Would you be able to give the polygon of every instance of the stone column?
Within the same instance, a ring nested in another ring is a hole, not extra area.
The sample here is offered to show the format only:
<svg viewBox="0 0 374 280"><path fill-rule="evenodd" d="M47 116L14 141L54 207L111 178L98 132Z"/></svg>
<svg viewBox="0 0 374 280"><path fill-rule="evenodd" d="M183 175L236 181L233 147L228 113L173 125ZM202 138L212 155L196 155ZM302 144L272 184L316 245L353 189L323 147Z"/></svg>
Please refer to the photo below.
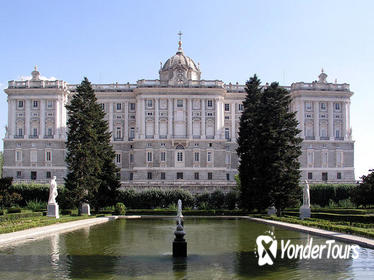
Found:
<svg viewBox="0 0 374 280"><path fill-rule="evenodd" d="M168 132L167 134L169 139L171 139L173 136L173 100L171 97L168 101Z"/></svg>
<svg viewBox="0 0 374 280"><path fill-rule="evenodd" d="M344 102L342 104L342 131L341 133L343 134L340 136L344 138L345 141L347 138L347 107L346 109L347 104L348 103Z"/></svg>
<svg viewBox="0 0 374 280"><path fill-rule="evenodd" d="M59 128L61 114L60 109L60 101L58 97L55 101L55 119L55 125L54 138L57 139L59 138L59 132L60 126Z"/></svg>
<svg viewBox="0 0 374 280"><path fill-rule="evenodd" d="M155 119L154 127L155 129L154 138L157 139L159 138L159 99L157 98L155 98L155 116L154 121Z"/></svg>
<svg viewBox="0 0 374 280"><path fill-rule="evenodd" d="M113 130L113 102L109 102L108 105L109 109L108 107L108 116L109 130L112 134L111 139L112 141L114 136L113 133L114 133Z"/></svg>
<svg viewBox="0 0 374 280"><path fill-rule="evenodd" d="M346 124L347 132L347 140L352 140L351 137L352 137L351 133L350 129L351 131L350 118L350 106L351 104L349 100L347 103L347 109L346 107L347 113L346 111L347 119L346 121L347 125ZM348 132L349 130L349 134Z"/></svg>
<svg viewBox="0 0 374 280"><path fill-rule="evenodd" d="M315 101L314 104L314 134L315 140L319 140L320 135L319 134L319 103Z"/></svg>
<svg viewBox="0 0 374 280"><path fill-rule="evenodd" d="M235 112L235 103L231 103L231 142L235 142L236 140L236 120L235 115L236 117Z"/></svg>
<svg viewBox="0 0 374 280"><path fill-rule="evenodd" d="M304 125L305 121L304 104L304 100L300 100L299 103L299 116L300 116L299 118L301 134L300 135L303 139L305 138Z"/></svg>
<svg viewBox="0 0 374 280"><path fill-rule="evenodd" d="M140 139L141 131L141 110L140 106L141 106L140 98L137 98L136 101L136 129L135 134L136 139Z"/></svg>
<svg viewBox="0 0 374 280"><path fill-rule="evenodd" d="M30 132L30 117L31 101L30 99L26 99L25 102L25 137L26 139L29 138Z"/></svg>
<svg viewBox="0 0 374 280"><path fill-rule="evenodd" d="M202 99L201 102L201 139L205 139L206 137L206 126L205 113L206 115L205 110L205 99Z"/></svg>
<svg viewBox="0 0 374 280"><path fill-rule="evenodd" d="M221 115L221 111L220 100L217 98L215 101L215 128L216 126L215 133L215 139L220 139L221 127L221 121L220 123Z"/></svg>
<svg viewBox="0 0 374 280"><path fill-rule="evenodd" d="M40 122L40 126L39 137L40 139L44 138L45 132L45 100L41 100L40 103L40 118L39 116Z"/></svg>
<svg viewBox="0 0 374 280"><path fill-rule="evenodd" d="M128 141L129 134L128 129L129 125L128 124L128 105L129 107L128 101L125 101L124 106L125 106L124 111L124 141Z"/></svg>
<svg viewBox="0 0 374 280"><path fill-rule="evenodd" d="M11 99L9 100L10 104L8 106L9 109L8 114L9 121L8 122L8 137L10 138L12 137L13 139L15 134L16 135L17 134L16 127L16 103L17 101L13 99ZM9 117L10 115L10 119Z"/></svg>
<svg viewBox="0 0 374 280"><path fill-rule="evenodd" d="M188 115L187 113L188 121L188 132L187 134L189 139L191 139L193 134L192 127L192 99L190 98L187 99L188 104L187 109L188 107Z"/></svg>
<svg viewBox="0 0 374 280"><path fill-rule="evenodd" d="M141 98L140 101L141 111L140 109L141 121L141 135L140 135L143 140L145 137L145 102L144 98Z"/></svg>
<svg viewBox="0 0 374 280"><path fill-rule="evenodd" d="M333 122L333 102L328 102L328 128L330 140L332 140L334 139Z"/></svg>

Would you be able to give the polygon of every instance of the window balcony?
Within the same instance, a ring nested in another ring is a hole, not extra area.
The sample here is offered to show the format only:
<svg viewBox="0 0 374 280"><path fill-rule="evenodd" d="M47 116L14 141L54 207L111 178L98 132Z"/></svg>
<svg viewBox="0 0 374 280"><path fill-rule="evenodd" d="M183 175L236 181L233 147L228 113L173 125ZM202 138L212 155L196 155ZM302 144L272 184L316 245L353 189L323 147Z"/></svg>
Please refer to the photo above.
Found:
<svg viewBox="0 0 374 280"><path fill-rule="evenodd" d="M123 141L123 137L116 137L115 136L114 141Z"/></svg>
<svg viewBox="0 0 374 280"><path fill-rule="evenodd" d="M206 136L206 139L214 139L214 136Z"/></svg>
<svg viewBox="0 0 374 280"><path fill-rule="evenodd" d="M24 137L24 135L14 135L14 138L17 139L23 139Z"/></svg>
<svg viewBox="0 0 374 280"><path fill-rule="evenodd" d="M128 141L133 141L134 139L134 137L130 137L129 136Z"/></svg>
<svg viewBox="0 0 374 280"><path fill-rule="evenodd" d="M159 138L162 139L167 139L167 135L159 135Z"/></svg>
<svg viewBox="0 0 374 280"><path fill-rule="evenodd" d="M44 139L52 139L53 137L53 135L46 135L45 134Z"/></svg>
<svg viewBox="0 0 374 280"><path fill-rule="evenodd" d="M29 135L29 139L34 139L38 138L38 135Z"/></svg>
<svg viewBox="0 0 374 280"><path fill-rule="evenodd" d="M335 137L335 140L339 140L340 141L344 140L344 137Z"/></svg>
<svg viewBox="0 0 374 280"><path fill-rule="evenodd" d="M331 138L323 136L322 136L321 135L320 140L329 140Z"/></svg>
<svg viewBox="0 0 374 280"><path fill-rule="evenodd" d="M305 140L315 140L315 137L313 136L305 136Z"/></svg>
<svg viewBox="0 0 374 280"><path fill-rule="evenodd" d="M199 135L193 135L193 139L200 139L202 137Z"/></svg>
<svg viewBox="0 0 374 280"><path fill-rule="evenodd" d="M153 139L154 137L154 135L146 135L145 138L148 139Z"/></svg>

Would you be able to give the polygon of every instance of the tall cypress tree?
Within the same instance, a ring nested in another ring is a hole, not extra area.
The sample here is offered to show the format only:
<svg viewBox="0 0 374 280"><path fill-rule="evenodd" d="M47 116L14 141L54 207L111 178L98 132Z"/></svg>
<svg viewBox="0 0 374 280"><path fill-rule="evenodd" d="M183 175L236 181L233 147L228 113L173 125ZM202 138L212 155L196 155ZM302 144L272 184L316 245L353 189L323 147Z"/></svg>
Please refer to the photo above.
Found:
<svg viewBox="0 0 374 280"><path fill-rule="evenodd" d="M110 143L110 139L111 135L108 131L108 123L104 119L105 114L98 103L90 82L85 78L77 88L77 92L72 98L70 105L66 106L68 113L68 130L66 146L67 148L67 154L66 161L68 169L68 173L65 179L65 186L67 189L67 195L71 203L76 206L83 202L90 202L96 207L103 206L111 200L110 197L116 198L116 191L120 185L118 178L116 176L118 169L114 163L115 154Z"/></svg>
<svg viewBox="0 0 374 280"><path fill-rule="evenodd" d="M262 210L273 205L277 208L279 215L285 207L293 205L299 197L300 193L299 181L300 175L298 158L301 153L300 144L302 139L298 137L297 121L294 113L289 111L291 100L288 92L276 83L272 83L269 87L261 87L259 80L255 74L246 84L247 95L243 104L244 110L240 120L240 124L237 153L240 159L239 170L239 175L241 183L240 192L241 204L243 208L250 210L255 209Z"/></svg>

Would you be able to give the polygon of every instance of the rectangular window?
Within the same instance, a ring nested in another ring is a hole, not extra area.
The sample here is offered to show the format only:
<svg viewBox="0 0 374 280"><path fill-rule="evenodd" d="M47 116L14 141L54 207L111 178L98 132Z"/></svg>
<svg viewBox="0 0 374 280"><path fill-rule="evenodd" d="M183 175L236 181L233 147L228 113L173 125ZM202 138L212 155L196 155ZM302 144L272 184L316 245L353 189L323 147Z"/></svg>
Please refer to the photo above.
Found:
<svg viewBox="0 0 374 280"><path fill-rule="evenodd" d="M179 162L183 162L183 152L178 152L177 155L177 161Z"/></svg>
<svg viewBox="0 0 374 280"><path fill-rule="evenodd" d="M135 103L130 103L130 109L131 111L135 111L135 106L136 108Z"/></svg>
<svg viewBox="0 0 374 280"><path fill-rule="evenodd" d="M129 180L132 181L133 179L133 173L131 172L129 176Z"/></svg>
<svg viewBox="0 0 374 280"><path fill-rule="evenodd" d="M212 108L213 106L213 101L212 100L208 100L207 102L207 106L208 108Z"/></svg>
<svg viewBox="0 0 374 280"><path fill-rule="evenodd" d="M18 103L18 108L23 108L24 107L24 103L23 100L19 100Z"/></svg>
<svg viewBox="0 0 374 280"><path fill-rule="evenodd" d="M133 163L134 161L134 156L131 152L130 157L130 163Z"/></svg>
<svg viewBox="0 0 374 280"><path fill-rule="evenodd" d="M153 156L152 152L147 152L147 162L152 162L152 156Z"/></svg>
<svg viewBox="0 0 374 280"><path fill-rule="evenodd" d="M147 106L148 108L152 108L153 106L153 100L151 99L147 99Z"/></svg>
<svg viewBox="0 0 374 280"><path fill-rule="evenodd" d="M105 104L104 103L100 103L100 106L103 111L105 111Z"/></svg>
<svg viewBox="0 0 374 280"><path fill-rule="evenodd" d="M33 136L37 136L38 134L38 129L37 128L33 128Z"/></svg>
<svg viewBox="0 0 374 280"><path fill-rule="evenodd" d="M229 181L230 179L230 174L228 173L226 173L226 180Z"/></svg>
<svg viewBox="0 0 374 280"><path fill-rule="evenodd" d="M195 180L199 180L199 173L197 172L194 173L194 178Z"/></svg>
<svg viewBox="0 0 374 280"><path fill-rule="evenodd" d="M307 102L306 101L305 106L306 111L311 111L312 109L312 103L311 102Z"/></svg>
<svg viewBox="0 0 374 280"><path fill-rule="evenodd" d="M135 138L135 129L136 128L132 127L130 129L130 136L128 136L132 139Z"/></svg>
<svg viewBox="0 0 374 280"><path fill-rule="evenodd" d="M230 104L226 104L224 105L225 107L225 111L228 111L226 112L230 111Z"/></svg>
<svg viewBox="0 0 374 280"><path fill-rule="evenodd" d="M121 163L121 154L118 154L117 152L116 157L116 163L119 164Z"/></svg>
<svg viewBox="0 0 374 280"><path fill-rule="evenodd" d="M116 130L116 138L118 139L122 138L122 132L120 127L117 127Z"/></svg>
<svg viewBox="0 0 374 280"><path fill-rule="evenodd" d="M225 120L229 120L230 118L230 116L225 116Z"/></svg>
<svg viewBox="0 0 374 280"><path fill-rule="evenodd" d="M31 171L30 176L31 180L36 180L37 178L37 172L35 171Z"/></svg>
<svg viewBox="0 0 374 280"><path fill-rule="evenodd" d="M212 152L208 152L207 155L207 161L210 162L212 161Z"/></svg>
<svg viewBox="0 0 374 280"><path fill-rule="evenodd" d="M39 101L35 100L33 102L33 108L38 108L38 102Z"/></svg>
<svg viewBox="0 0 374 280"><path fill-rule="evenodd" d="M212 180L213 175L212 174L211 172L208 172L208 180Z"/></svg>
<svg viewBox="0 0 374 280"><path fill-rule="evenodd" d="M51 151L46 151L45 159L48 163L49 162L52 160L52 156Z"/></svg>
<svg viewBox="0 0 374 280"><path fill-rule="evenodd" d="M209 147L212 147L212 143L209 143Z"/></svg>
<svg viewBox="0 0 374 280"><path fill-rule="evenodd" d="M308 180L312 180L313 178L313 173L312 172L308 172Z"/></svg>
<svg viewBox="0 0 374 280"><path fill-rule="evenodd" d="M181 172L177 172L177 179L183 179L183 173Z"/></svg>
<svg viewBox="0 0 374 280"><path fill-rule="evenodd" d="M200 153L199 152L195 152L194 155L194 160L195 162L199 162L200 160Z"/></svg>
<svg viewBox="0 0 374 280"><path fill-rule="evenodd" d="M17 171L16 173L16 177L19 178L23 177L22 176L22 172L21 171Z"/></svg>
<svg viewBox="0 0 374 280"><path fill-rule="evenodd" d="M333 104L335 105L335 111L338 111L338 113L341 109L341 105L342 104L338 103Z"/></svg>
<svg viewBox="0 0 374 280"><path fill-rule="evenodd" d="M243 111L244 109L244 108L243 104L238 104L238 109L239 111Z"/></svg>
<svg viewBox="0 0 374 280"><path fill-rule="evenodd" d="M181 108L182 106L183 108L183 100L177 100L177 107Z"/></svg>
<svg viewBox="0 0 374 280"><path fill-rule="evenodd" d="M147 178L148 180L152 180L152 172L147 172Z"/></svg>
<svg viewBox="0 0 374 280"><path fill-rule="evenodd" d="M47 130L47 134L48 136L52 136L53 131L52 128L48 128Z"/></svg>
<svg viewBox="0 0 374 280"><path fill-rule="evenodd" d="M31 151L30 152L30 161L33 162L37 162L37 151L35 150Z"/></svg>
<svg viewBox="0 0 374 280"><path fill-rule="evenodd" d="M53 108L53 102L50 100L48 100L47 103L47 108L49 109Z"/></svg>
<svg viewBox="0 0 374 280"><path fill-rule="evenodd" d="M230 139L230 129L229 128L225 128L225 139L228 140Z"/></svg>
<svg viewBox="0 0 374 280"><path fill-rule="evenodd" d="M323 172L322 175L322 181L323 181L327 182L328 180L328 173L327 172Z"/></svg>
<svg viewBox="0 0 374 280"><path fill-rule="evenodd" d="M116 106L116 110L119 111L122 109L122 104L121 103L117 103Z"/></svg>
<svg viewBox="0 0 374 280"><path fill-rule="evenodd" d="M49 179L51 178L51 173L52 172L48 171L46 173L46 178Z"/></svg>
<svg viewBox="0 0 374 280"><path fill-rule="evenodd" d="M16 151L16 161L22 161L22 151Z"/></svg>
<svg viewBox="0 0 374 280"><path fill-rule="evenodd" d="M320 110L322 111L326 111L327 107L326 103L325 102L321 102L320 105Z"/></svg>
<svg viewBox="0 0 374 280"><path fill-rule="evenodd" d="M337 172L337 178L338 180L342 179L341 172Z"/></svg>
<svg viewBox="0 0 374 280"><path fill-rule="evenodd" d="M18 131L18 136L23 136L23 128L19 128Z"/></svg>
<svg viewBox="0 0 374 280"><path fill-rule="evenodd" d="M165 172L161 172L161 180L165 180L166 177Z"/></svg>
<svg viewBox="0 0 374 280"><path fill-rule="evenodd" d="M160 154L160 161L162 161L162 162L166 161L166 152L162 151Z"/></svg>

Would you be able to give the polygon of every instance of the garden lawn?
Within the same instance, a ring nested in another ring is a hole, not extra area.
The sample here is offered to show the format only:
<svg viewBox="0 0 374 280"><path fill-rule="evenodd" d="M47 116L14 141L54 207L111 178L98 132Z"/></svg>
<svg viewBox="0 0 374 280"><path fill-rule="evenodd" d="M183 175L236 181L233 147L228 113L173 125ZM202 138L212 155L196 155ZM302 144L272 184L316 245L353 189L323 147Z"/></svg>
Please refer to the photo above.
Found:
<svg viewBox="0 0 374 280"><path fill-rule="evenodd" d="M13 232L27 229L36 227L40 227L49 225L53 224L69 222L79 220L92 218L96 216L76 216L64 215L59 217L61 218L57 219L51 217L44 216L32 217L27 217L13 220L9 220L0 222L0 234L5 233Z"/></svg>

